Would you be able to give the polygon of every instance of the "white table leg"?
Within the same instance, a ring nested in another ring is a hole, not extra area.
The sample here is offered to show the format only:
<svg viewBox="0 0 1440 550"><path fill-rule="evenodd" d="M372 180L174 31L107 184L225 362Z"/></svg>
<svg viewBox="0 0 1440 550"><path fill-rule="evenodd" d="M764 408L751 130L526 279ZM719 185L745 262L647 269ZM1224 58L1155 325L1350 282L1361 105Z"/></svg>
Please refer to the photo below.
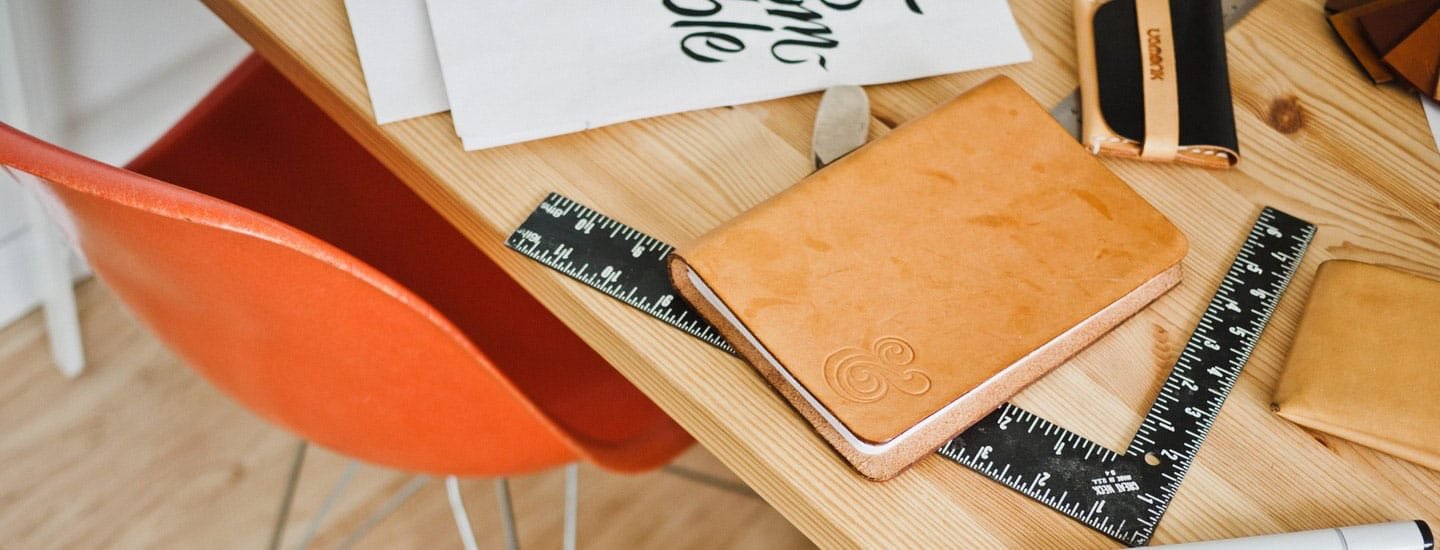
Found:
<svg viewBox="0 0 1440 550"><path fill-rule="evenodd" d="M70 250L35 198L28 191L22 193L29 226L35 287L41 300L53 359L62 372L69 377L76 377L84 370L85 362L74 292L69 265ZM18 177L26 178L31 177L20 173Z"/></svg>
<svg viewBox="0 0 1440 550"><path fill-rule="evenodd" d="M29 190L24 188L22 198L30 230L34 263L35 284L42 301L53 358L63 373L70 377L78 376L84 368L84 357L69 265L70 250ZM0 113L11 124L24 130L31 131L22 82L18 40L15 31L17 27L12 19L14 12L8 0L0 0L0 86L4 87L0 94ZM21 181L21 187L39 188L36 181ZM21 180L32 176L11 170L10 174Z"/></svg>

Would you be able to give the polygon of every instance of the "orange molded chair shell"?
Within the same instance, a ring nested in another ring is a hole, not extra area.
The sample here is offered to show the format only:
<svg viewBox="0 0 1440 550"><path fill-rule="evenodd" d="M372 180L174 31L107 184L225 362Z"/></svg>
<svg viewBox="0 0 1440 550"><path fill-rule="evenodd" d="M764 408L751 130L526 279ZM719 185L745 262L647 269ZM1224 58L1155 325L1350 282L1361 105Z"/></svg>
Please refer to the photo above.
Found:
<svg viewBox="0 0 1440 550"><path fill-rule="evenodd" d="M397 468L441 474L508 476L584 459L615 471L639 471L663 465L693 442L690 437L503 272L379 164L268 65L253 55L176 127L130 167L178 185L80 157L0 124L0 163L37 176L73 219L75 238L94 271L165 344L224 391L269 420L343 454Z"/></svg>

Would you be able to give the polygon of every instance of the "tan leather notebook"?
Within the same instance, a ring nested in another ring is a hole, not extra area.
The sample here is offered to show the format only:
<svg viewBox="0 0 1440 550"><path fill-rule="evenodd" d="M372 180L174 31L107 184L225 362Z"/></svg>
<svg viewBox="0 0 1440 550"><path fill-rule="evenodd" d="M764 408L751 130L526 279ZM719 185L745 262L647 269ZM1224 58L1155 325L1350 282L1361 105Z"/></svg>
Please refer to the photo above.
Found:
<svg viewBox="0 0 1440 550"><path fill-rule="evenodd" d="M1177 283L1187 241L1170 222L1090 155L1013 81L1000 76L840 160L675 252L671 257L671 275L676 286L859 472L873 479L890 478L1003 403L1012 395Z"/></svg>
<svg viewBox="0 0 1440 550"><path fill-rule="evenodd" d="M1274 394L1274 411L1297 424L1367 446L1440 471L1440 398L1440 375L1440 281L1385 267L1353 261L1329 260L1320 266Z"/></svg>

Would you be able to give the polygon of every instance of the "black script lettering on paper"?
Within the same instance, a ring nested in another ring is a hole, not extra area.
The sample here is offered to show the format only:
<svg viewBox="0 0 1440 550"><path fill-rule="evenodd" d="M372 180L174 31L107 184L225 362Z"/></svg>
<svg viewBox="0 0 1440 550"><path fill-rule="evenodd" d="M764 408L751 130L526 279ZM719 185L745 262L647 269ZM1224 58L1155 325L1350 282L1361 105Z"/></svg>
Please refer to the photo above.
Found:
<svg viewBox="0 0 1440 550"><path fill-rule="evenodd" d="M828 71L828 61L825 54L839 46L840 42L824 19L827 13L853 10L861 6L864 0L661 0L668 12L683 18L671 24L672 28L684 29L688 32L679 41L680 51L693 60L706 63L721 63L747 49L747 39L769 41L769 54L777 62L793 65L812 63ZM726 6L741 3L763 8L764 15L760 21L740 21L734 10L726 11ZM916 0L904 0L910 11L918 15L925 15Z"/></svg>

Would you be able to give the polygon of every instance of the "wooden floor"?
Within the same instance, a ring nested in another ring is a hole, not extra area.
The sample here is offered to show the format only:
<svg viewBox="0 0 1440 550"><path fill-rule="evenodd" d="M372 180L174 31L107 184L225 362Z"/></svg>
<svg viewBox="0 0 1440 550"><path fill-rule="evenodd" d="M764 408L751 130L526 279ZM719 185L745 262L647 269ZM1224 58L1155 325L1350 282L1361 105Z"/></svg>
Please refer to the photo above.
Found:
<svg viewBox="0 0 1440 550"><path fill-rule="evenodd" d="M67 380L49 364L41 316L33 314L0 332L0 548L264 548L297 439L265 424L218 393L150 337L103 286L91 280L78 288L89 370L77 380ZM811 546L803 536L761 499L665 473L623 477L582 466L580 486L580 539L582 548L782 548ZM441 480L431 480L367 535L357 548L460 548ZM512 483L522 545L531 548L559 548L561 535L563 476L557 472L514 479ZM335 547L411 477L402 473L362 465L315 539L314 548ZM347 462L343 457L311 447L286 537L287 547L295 547ZM482 549L503 547L492 480L463 480L462 489ZM698 446L677 461L682 466L733 481L734 476Z"/></svg>

